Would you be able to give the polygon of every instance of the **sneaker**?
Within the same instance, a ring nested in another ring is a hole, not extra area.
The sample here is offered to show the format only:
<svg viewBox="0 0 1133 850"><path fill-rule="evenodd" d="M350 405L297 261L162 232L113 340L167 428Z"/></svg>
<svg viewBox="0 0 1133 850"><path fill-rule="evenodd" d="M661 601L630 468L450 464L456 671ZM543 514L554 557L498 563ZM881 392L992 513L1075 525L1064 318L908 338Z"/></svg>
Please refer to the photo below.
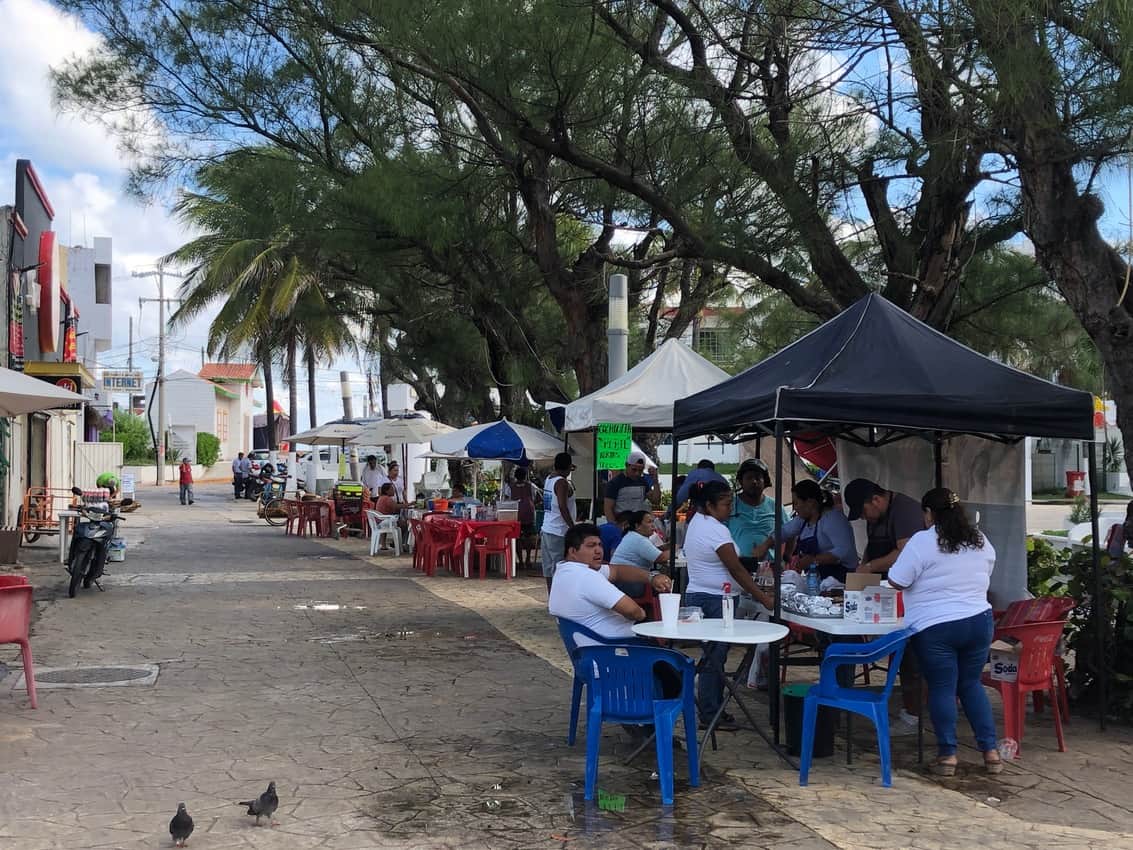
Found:
<svg viewBox="0 0 1133 850"><path fill-rule="evenodd" d="M890 730L891 736L901 736L916 735L918 727L918 718L905 710L903 708L898 716L890 724Z"/></svg>

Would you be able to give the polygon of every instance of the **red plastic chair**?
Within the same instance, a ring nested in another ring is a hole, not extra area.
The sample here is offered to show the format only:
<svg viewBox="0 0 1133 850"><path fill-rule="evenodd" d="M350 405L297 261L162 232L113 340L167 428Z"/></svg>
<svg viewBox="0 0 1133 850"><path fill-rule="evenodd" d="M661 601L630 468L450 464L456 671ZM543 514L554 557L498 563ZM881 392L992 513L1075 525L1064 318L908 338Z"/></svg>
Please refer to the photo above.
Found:
<svg viewBox="0 0 1133 850"><path fill-rule="evenodd" d="M655 594L650 583L646 583L644 593L639 597L632 599L646 612L647 620L654 621L661 621L660 602L659 597Z"/></svg>
<svg viewBox="0 0 1133 850"><path fill-rule="evenodd" d="M15 643L20 644L27 691L32 709L37 709L37 700L32 656L29 640L29 628L32 605L33 587L25 583L0 586L0 643ZM17 575L10 578L22 578Z"/></svg>
<svg viewBox="0 0 1133 850"><path fill-rule="evenodd" d="M457 559L454 554L454 548L456 544L457 529L455 524L438 522L430 523L429 531L430 547L428 557L425 563L425 574L433 577L437 567L446 568L454 572L457 568Z"/></svg>
<svg viewBox="0 0 1133 850"><path fill-rule="evenodd" d="M301 516L300 501L293 499L284 499L284 505L287 519L285 529L285 535L301 535L303 530L301 520Z"/></svg>
<svg viewBox="0 0 1133 850"><path fill-rule="evenodd" d="M0 575L0 588L11 586L18 586L28 584L27 576L15 575L6 575Z"/></svg>
<svg viewBox="0 0 1133 850"><path fill-rule="evenodd" d="M423 570L423 565L429 544L428 545L427 534L425 524L422 520L413 518L408 518L408 523L410 527L413 540L413 568L416 570Z"/></svg>
<svg viewBox="0 0 1133 850"><path fill-rule="evenodd" d="M487 523L476 526L476 537L473 543L474 559L474 565L478 565L481 580L485 579L488 559L490 555L501 555L504 560L503 576L509 580L514 576L514 564L510 542L513 536L514 527L512 523Z"/></svg>
<svg viewBox="0 0 1133 850"><path fill-rule="evenodd" d="M997 614L995 640L1001 637L1000 629L1015 625L1060 620L1065 623L1070 613L1077 605L1077 601L1069 597L1042 597L1033 599L1013 602L1006 610ZM1060 652L1056 650L1053 665L1058 687L1057 695L1062 712L1062 722L1069 723L1070 719L1065 660ZM1037 691L1032 694L1034 710L1037 715L1043 711L1043 694Z"/></svg>
<svg viewBox="0 0 1133 850"><path fill-rule="evenodd" d="M1065 621L1051 621L1010 626L997 630L997 637L1011 637L1019 640L1017 680L1013 682L994 680L987 673L982 678L983 684L999 691L1003 702L1005 735L1021 745L1024 727L1024 702L1027 694L1038 692L1050 694L1059 752L1066 752L1062 726L1062 708L1057 697L1057 684L1053 661L1065 626Z"/></svg>

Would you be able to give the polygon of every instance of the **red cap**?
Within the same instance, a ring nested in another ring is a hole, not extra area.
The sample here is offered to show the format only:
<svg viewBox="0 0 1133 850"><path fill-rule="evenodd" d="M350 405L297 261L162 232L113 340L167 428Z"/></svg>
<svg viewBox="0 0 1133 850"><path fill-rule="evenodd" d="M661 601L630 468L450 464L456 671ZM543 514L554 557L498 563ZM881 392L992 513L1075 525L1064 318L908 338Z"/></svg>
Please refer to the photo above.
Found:
<svg viewBox="0 0 1133 850"><path fill-rule="evenodd" d="M723 593L730 593L732 588L730 582L723 582Z"/></svg>

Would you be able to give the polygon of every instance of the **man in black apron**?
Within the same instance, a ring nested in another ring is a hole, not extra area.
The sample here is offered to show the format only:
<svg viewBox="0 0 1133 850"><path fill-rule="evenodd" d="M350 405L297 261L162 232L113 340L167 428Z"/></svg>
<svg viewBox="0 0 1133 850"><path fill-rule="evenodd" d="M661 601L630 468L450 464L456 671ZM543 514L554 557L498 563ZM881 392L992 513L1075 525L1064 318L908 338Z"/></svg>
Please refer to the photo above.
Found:
<svg viewBox="0 0 1133 850"><path fill-rule="evenodd" d="M856 572L879 573L884 578L911 536L925 529L924 515L919 502L904 494L886 489L871 480L858 478L851 481L842 492L843 501L847 508L850 522L863 517L867 523L867 548ZM921 704L921 681L915 653L906 652L901 667L901 686L904 708L898 721L890 725L893 734L910 734L915 732Z"/></svg>

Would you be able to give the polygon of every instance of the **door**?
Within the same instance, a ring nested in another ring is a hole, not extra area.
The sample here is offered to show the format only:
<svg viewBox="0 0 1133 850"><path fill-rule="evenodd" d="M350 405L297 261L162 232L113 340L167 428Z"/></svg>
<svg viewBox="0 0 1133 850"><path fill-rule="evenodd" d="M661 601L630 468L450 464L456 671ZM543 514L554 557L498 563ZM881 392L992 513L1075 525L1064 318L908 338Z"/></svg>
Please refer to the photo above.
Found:
<svg viewBox="0 0 1133 850"><path fill-rule="evenodd" d="M48 416L41 413L28 414L28 433L27 444L28 448L27 487L47 487L47 448Z"/></svg>
<svg viewBox="0 0 1133 850"><path fill-rule="evenodd" d="M98 476L107 472L119 474L123 461L123 444L116 442L101 443L79 442L74 444L75 485L85 490L95 488Z"/></svg>

